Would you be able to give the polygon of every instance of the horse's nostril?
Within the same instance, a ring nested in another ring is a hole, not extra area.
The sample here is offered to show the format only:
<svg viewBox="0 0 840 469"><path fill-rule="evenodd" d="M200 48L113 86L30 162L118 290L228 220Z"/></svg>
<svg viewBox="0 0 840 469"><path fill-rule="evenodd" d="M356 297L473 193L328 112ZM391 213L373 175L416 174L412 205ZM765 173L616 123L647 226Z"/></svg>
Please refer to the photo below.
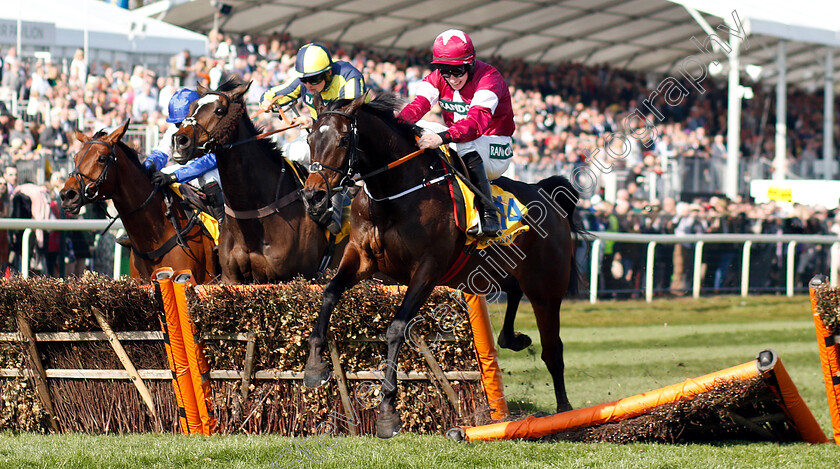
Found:
<svg viewBox="0 0 840 469"><path fill-rule="evenodd" d="M75 190L68 190L60 192L60 196L63 202L64 201L68 201L73 200L77 198L77 194Z"/></svg>
<svg viewBox="0 0 840 469"><path fill-rule="evenodd" d="M303 196L307 198L311 205L315 206L319 206L323 204L326 197L326 191L320 190L305 190Z"/></svg>
<svg viewBox="0 0 840 469"><path fill-rule="evenodd" d="M177 135L175 138L175 142L177 146L181 147L185 147L189 145L190 141L190 140L187 136L183 135Z"/></svg>

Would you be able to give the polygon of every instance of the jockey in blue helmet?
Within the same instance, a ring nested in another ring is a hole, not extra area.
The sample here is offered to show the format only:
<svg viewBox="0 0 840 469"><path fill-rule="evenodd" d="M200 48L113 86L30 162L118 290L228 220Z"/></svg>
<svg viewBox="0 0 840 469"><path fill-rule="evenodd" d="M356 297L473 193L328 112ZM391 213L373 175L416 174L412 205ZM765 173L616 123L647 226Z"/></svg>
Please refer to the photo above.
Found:
<svg viewBox="0 0 840 469"><path fill-rule="evenodd" d="M166 121L174 125L170 126L161 138L157 147L151 152L143 163L147 170L154 171L151 177L152 182L162 186L177 182L190 184L201 189L205 196L205 201L214 216L221 222L224 216L224 201L221 192L220 182L215 153L209 153L190 161L184 165L172 164L168 166L172 153L172 138L182 122L189 114L191 104L200 97L199 93L187 88L182 88L173 95L169 102L169 114Z"/></svg>

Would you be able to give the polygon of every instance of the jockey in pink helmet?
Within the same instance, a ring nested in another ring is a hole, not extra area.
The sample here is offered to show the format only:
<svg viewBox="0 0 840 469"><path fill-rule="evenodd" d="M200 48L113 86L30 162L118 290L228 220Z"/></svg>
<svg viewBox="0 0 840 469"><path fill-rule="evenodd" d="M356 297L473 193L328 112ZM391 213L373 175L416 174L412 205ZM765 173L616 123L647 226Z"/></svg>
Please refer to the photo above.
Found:
<svg viewBox="0 0 840 469"><path fill-rule="evenodd" d="M400 113L398 118L409 123L416 123L436 104L440 105L447 130L437 133L427 133L418 140L418 147L426 149L454 142L457 150L467 165L469 176L476 186L490 199L491 195L489 180L499 178L510 165L512 153L511 136L515 129L511 100L506 82L498 71L490 65L475 59L475 51L470 37L462 31L451 28L436 37L433 47L432 73L425 77L417 90L416 97ZM481 213L480 225L469 232L480 236L493 236L500 230L496 208L476 196L476 203Z"/></svg>

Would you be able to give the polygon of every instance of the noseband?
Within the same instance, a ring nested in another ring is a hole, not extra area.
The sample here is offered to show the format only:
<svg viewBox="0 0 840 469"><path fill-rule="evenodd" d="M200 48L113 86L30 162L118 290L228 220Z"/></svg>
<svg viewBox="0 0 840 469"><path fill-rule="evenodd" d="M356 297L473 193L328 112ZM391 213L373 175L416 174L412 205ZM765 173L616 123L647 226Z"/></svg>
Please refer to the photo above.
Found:
<svg viewBox="0 0 840 469"><path fill-rule="evenodd" d="M86 148L79 162L69 176L75 178L80 188L82 188L80 195L82 199L83 204L105 199L105 197L100 192L100 186L107 178L113 163L117 162L113 145L102 140L88 140L85 144ZM101 144L107 147L108 151L107 158L104 169L96 179L93 178L79 171L79 167L87 156L89 151L93 144ZM119 174L117 171L117 179L116 184L119 184ZM85 184L85 180L91 181Z"/></svg>
<svg viewBox="0 0 840 469"><path fill-rule="evenodd" d="M197 121L196 116L193 114L185 118L180 125L183 127L194 127L198 130L193 134L193 140L197 142L202 133L206 134L208 138L202 145L195 148L194 151L199 151L203 154L210 153L215 153L223 147L211 133L202 125ZM222 93L215 91L209 91L204 94L206 95L214 95L224 99L226 103L226 108L230 109L230 98ZM172 145L174 148L174 134Z"/></svg>
<svg viewBox="0 0 840 469"><path fill-rule="evenodd" d="M327 197L319 203L313 204L305 197L300 197L308 213L315 218L316 222L323 225L327 223L331 215L329 210L334 194L345 194L355 183L353 176L358 160L358 127L356 115L351 114L340 111L331 110L320 113L319 120L325 115L335 114L347 118L350 122L349 137L341 137L340 146L347 145L346 159L347 163L347 171L318 162L310 163L309 173L317 173L324 181L327 191ZM324 169L334 171L342 177L337 186L332 187L324 171ZM335 210L340 210L340 207L334 207Z"/></svg>
<svg viewBox="0 0 840 469"><path fill-rule="evenodd" d="M206 153L215 152L221 146L208 130L197 121L195 117L191 115L184 119L181 124L182 127L194 127L199 131L194 133L193 139L197 141L202 133L206 134L209 138L202 145L195 148L193 152L200 151L202 155ZM174 148L174 140L175 136L173 133L171 145Z"/></svg>
<svg viewBox="0 0 840 469"><path fill-rule="evenodd" d="M341 139L340 147L346 142L347 147L346 158L348 162L348 166L346 171L319 162L311 163L309 169L310 173L317 173L323 178L328 189L336 189L349 187L355 183L352 177L355 172L355 168L358 162L358 124L356 115L334 110L320 112L319 121L322 116L332 114L341 116L347 118L350 122L350 126L349 137L345 137ZM343 177L335 188L331 188L328 180L323 170L326 169L336 172Z"/></svg>

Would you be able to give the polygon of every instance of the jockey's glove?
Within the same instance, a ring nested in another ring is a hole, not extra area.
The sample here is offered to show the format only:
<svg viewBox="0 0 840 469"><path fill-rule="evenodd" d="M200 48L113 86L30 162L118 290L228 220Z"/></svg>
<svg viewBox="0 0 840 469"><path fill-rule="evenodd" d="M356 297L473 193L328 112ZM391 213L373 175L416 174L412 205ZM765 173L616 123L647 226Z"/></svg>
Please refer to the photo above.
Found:
<svg viewBox="0 0 840 469"><path fill-rule="evenodd" d="M150 178L152 183L158 186L163 187L168 186L176 182L177 182L177 178L174 174L170 174L159 171L156 171Z"/></svg>

